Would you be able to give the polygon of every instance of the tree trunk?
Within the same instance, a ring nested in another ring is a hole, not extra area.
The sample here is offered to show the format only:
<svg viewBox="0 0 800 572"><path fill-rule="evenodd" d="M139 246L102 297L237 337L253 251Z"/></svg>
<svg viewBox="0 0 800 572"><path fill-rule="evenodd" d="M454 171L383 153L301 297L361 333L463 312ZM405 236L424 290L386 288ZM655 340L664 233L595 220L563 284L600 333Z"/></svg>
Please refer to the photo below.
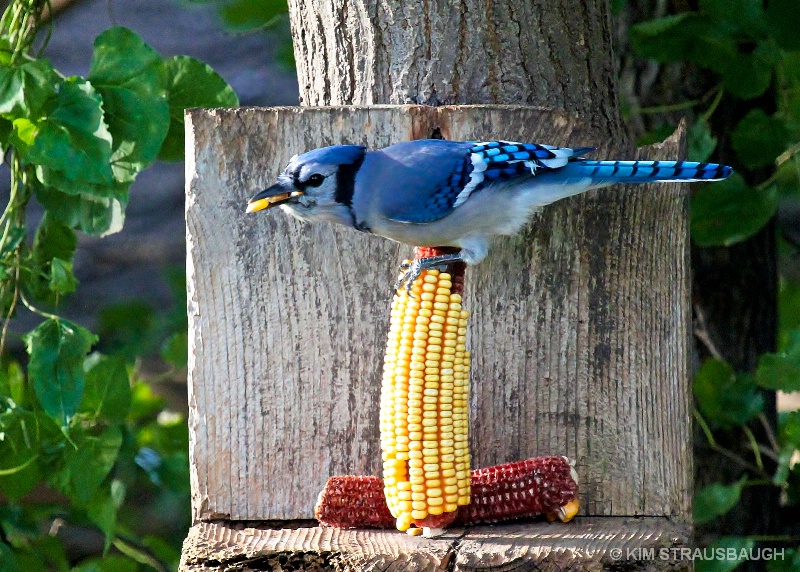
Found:
<svg viewBox="0 0 800 572"><path fill-rule="evenodd" d="M462 0L458 3L442 0L418 2L359 0L332 0L324 2L289 0L301 105L447 104L524 104L565 111L578 117L601 140L622 141L623 134L616 95L612 37L607 2L592 0L535 0L527 3L514 0Z"/></svg>

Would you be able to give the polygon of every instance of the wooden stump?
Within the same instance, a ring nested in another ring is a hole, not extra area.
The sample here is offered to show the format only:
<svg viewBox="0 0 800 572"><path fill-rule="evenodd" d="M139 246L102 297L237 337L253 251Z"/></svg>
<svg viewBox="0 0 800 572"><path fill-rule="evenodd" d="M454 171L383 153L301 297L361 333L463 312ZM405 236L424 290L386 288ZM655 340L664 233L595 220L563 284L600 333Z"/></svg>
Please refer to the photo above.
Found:
<svg viewBox="0 0 800 572"><path fill-rule="evenodd" d="M398 261L411 256L411 248L344 228L301 223L280 212L244 215L246 199L272 182L293 154L330 144L351 143L377 148L409 139L436 136L458 140L505 139L576 146L598 146L596 158L635 158L588 137L577 120L565 114L518 106L380 107L285 108L190 111L187 115L187 228L189 303L189 377L193 512L195 521L280 521L312 518L314 502L326 479L333 474L379 474L378 397L392 283ZM563 454L577 460L583 515L669 517L684 524L690 517L691 469L688 346L690 330L687 210L686 190L674 184L631 188L620 186L552 204L520 236L496 241L488 259L468 271L465 309L471 310L471 449L475 468L541 455ZM645 153L650 158L676 158L681 143L677 137ZM189 549L207 533L210 525L200 523L187 542ZM517 263L520 249L528 254L524 269Z"/></svg>
<svg viewBox="0 0 800 572"><path fill-rule="evenodd" d="M358 570L425 571L536 570L540 572L575 570L589 571L612 570L616 572L662 570L678 571L691 569L691 561L680 559L680 551L689 534L687 529L664 518L637 518L587 517L568 524L531 523L449 530L444 536L434 539L414 537L394 531L339 530L331 528L301 527L290 529L274 529L213 523L202 523L192 528L184 546L181 568L184 572L215 572L221 570L244 572L267 570Z"/></svg>

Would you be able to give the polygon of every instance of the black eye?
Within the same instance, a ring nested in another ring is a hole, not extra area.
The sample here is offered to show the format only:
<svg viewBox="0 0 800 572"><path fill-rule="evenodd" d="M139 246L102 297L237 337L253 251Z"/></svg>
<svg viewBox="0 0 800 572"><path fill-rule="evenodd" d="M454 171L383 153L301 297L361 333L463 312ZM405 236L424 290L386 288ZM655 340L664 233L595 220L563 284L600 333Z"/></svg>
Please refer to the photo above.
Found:
<svg viewBox="0 0 800 572"><path fill-rule="evenodd" d="M306 186L315 187L319 187L323 182L325 178L322 174L314 174L309 177L305 183Z"/></svg>

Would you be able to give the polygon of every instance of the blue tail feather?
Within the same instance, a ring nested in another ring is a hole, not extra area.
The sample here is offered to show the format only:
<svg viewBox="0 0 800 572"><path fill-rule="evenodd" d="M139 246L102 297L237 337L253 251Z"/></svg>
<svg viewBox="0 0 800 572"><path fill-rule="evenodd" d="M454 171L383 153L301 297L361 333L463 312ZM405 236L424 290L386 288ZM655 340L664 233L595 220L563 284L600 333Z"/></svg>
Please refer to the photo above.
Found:
<svg viewBox="0 0 800 572"><path fill-rule="evenodd" d="M685 182L700 181L713 181L725 179L733 173L731 167L712 163L703 163L683 161L610 161L578 160L569 163L567 168L572 176L590 177L597 182L642 183L657 181L681 181Z"/></svg>

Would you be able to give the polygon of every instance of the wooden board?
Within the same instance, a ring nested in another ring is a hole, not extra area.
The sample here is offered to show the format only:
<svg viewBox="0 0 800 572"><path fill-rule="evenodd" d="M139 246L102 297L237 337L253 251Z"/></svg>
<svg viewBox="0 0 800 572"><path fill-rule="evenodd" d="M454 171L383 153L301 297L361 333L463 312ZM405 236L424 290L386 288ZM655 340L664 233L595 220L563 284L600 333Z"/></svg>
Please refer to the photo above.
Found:
<svg viewBox="0 0 800 572"><path fill-rule="evenodd" d="M499 106L425 107L284 108L190 111L187 115L187 267L189 290L189 377L193 510L195 519L257 520L311 518L315 498L330 474L379 474L378 395L392 281L398 264L412 249L343 228L298 222L278 210L246 216L243 209L249 196L269 185L294 154L328 144L357 143L374 148L435 134L458 140L499 138L598 148L596 158L633 158L586 137L579 122L570 116L527 107ZM687 351L690 328L686 187L663 185L603 190L548 206L519 237L498 240L486 261L468 271L465 307L473 312L468 346L472 351L471 447L474 468L546 454L565 454L577 460L585 515L671 515L688 519L691 485L690 415ZM648 153L651 158L676 158L680 145L677 138ZM515 261L520 249L527 254L524 266Z"/></svg>
<svg viewBox="0 0 800 572"><path fill-rule="evenodd" d="M183 548L180 572L204 572L274 570L373 570L431 572L456 570L461 572L519 570L536 570L542 572L570 570L598 571L611 569L618 572L660 570L690 570L691 562L681 558L680 549L688 543L688 530L664 518L597 518L585 517L568 524L539 522L452 530L436 539L413 537L394 531L344 530L315 527L300 527L292 529L270 529L221 523L200 523L191 529Z"/></svg>

